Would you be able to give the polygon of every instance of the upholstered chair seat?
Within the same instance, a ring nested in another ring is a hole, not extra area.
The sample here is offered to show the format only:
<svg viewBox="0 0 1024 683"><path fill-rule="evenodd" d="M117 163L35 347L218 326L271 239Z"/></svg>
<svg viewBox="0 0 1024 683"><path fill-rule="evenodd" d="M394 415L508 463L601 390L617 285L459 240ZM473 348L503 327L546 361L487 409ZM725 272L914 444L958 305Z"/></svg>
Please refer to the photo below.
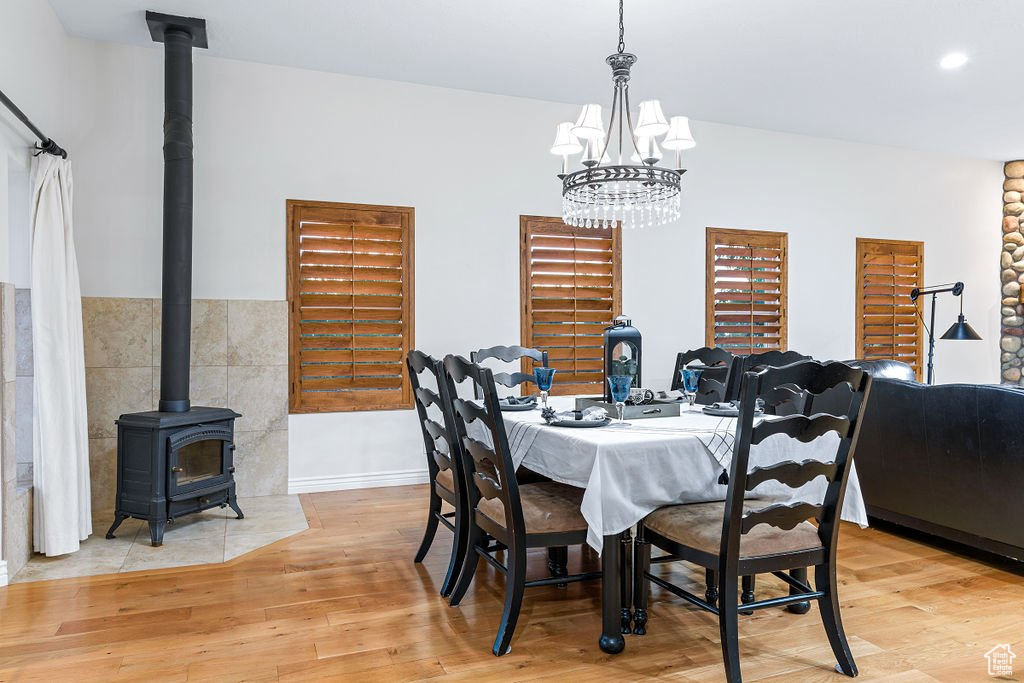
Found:
<svg viewBox="0 0 1024 683"><path fill-rule="evenodd" d="M522 485L519 488L525 526L527 534L540 534L579 531L586 532L587 524L580 511L581 502L584 491L578 488L555 482L548 481ZM476 510L500 526L507 528L504 506L500 498L481 499Z"/></svg>
<svg viewBox="0 0 1024 683"><path fill-rule="evenodd" d="M711 554L718 554L721 543L725 502L711 502L663 507L651 513L644 521L646 528L680 544ZM822 548L816 527L808 521L802 521L792 530L786 531L767 524L758 525L740 538L740 559L746 559ZM753 500L744 506L746 512L763 506L759 501Z"/></svg>
<svg viewBox="0 0 1024 683"><path fill-rule="evenodd" d="M447 490L454 493L458 491L455 483L453 470L449 468L450 469L439 470L435 478L435 483L441 486Z"/></svg>

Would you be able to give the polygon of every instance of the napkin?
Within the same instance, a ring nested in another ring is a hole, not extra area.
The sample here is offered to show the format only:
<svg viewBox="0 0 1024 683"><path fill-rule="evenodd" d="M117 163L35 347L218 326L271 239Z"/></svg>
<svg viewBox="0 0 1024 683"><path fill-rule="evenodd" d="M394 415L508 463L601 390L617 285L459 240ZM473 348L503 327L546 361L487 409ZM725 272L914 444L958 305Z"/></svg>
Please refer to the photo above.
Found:
<svg viewBox="0 0 1024 683"><path fill-rule="evenodd" d="M510 396L506 396L499 399L499 403L503 403L509 405L515 405L536 404L536 396L526 396L522 397Z"/></svg>
<svg viewBox="0 0 1024 683"><path fill-rule="evenodd" d="M608 415L605 409L597 406L593 406L581 411L568 410L556 412L552 410L547 411L542 417L549 423L559 421L571 421L579 419L586 421L600 422L607 419Z"/></svg>

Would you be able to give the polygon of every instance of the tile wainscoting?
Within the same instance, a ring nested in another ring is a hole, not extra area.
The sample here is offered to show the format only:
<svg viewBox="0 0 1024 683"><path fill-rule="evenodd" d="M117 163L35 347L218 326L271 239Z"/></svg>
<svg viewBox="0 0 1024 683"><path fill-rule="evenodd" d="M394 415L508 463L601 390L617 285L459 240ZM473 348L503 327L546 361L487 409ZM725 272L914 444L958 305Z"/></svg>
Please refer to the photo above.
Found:
<svg viewBox="0 0 1024 683"><path fill-rule="evenodd" d="M32 388L31 381L31 353L22 348L24 290L16 290L12 284L0 282L0 585L13 576L26 564L31 554L31 517L32 513L31 466L32 459L31 440L23 442L24 420L28 420L30 437ZM28 403L27 413L24 406L26 399Z"/></svg>
<svg viewBox="0 0 1024 683"><path fill-rule="evenodd" d="M283 301L223 300L194 300L192 305L191 352L191 404L198 406L229 407L244 415L236 423L236 478L239 495L247 497L286 494L288 487L288 426L287 303ZM84 297L83 312L94 532L101 533L112 520L116 483L116 418L123 413L155 409L159 396L159 377L161 312L159 299Z"/></svg>

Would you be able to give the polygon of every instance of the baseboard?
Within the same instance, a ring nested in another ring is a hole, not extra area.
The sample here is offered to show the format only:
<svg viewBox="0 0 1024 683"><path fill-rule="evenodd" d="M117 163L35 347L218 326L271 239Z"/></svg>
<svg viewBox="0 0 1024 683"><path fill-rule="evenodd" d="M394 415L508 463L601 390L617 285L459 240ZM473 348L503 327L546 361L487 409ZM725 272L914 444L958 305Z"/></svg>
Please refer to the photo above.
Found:
<svg viewBox="0 0 1024 683"><path fill-rule="evenodd" d="M343 490L420 484L428 482L428 472L426 468L420 469L401 470L317 477L305 477L288 479L288 494L308 493Z"/></svg>
<svg viewBox="0 0 1024 683"><path fill-rule="evenodd" d="M8 585L9 581L7 570L7 561L0 561L0 587Z"/></svg>

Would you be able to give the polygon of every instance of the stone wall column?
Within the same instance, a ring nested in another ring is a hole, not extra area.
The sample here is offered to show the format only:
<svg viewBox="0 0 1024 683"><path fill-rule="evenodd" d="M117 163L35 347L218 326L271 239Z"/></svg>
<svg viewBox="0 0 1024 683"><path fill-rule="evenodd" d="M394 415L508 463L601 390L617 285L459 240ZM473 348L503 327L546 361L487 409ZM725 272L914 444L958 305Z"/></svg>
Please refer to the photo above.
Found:
<svg viewBox="0 0 1024 683"><path fill-rule="evenodd" d="M1001 374L1003 383L1024 385L1022 370L1024 363L1024 296L1021 291L1024 286L1024 160L1008 161L1004 166L1003 221L1002 225L1003 247L1000 257L1000 266L1002 289L1001 324Z"/></svg>

